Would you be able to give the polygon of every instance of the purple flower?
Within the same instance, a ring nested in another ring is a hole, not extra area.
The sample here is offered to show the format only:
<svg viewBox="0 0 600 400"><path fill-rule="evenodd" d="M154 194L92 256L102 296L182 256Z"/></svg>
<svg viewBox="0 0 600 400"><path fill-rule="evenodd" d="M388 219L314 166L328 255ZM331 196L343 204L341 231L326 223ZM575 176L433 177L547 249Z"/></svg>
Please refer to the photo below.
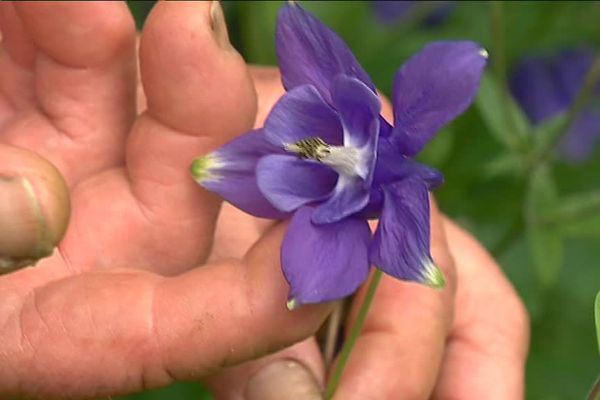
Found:
<svg viewBox="0 0 600 400"><path fill-rule="evenodd" d="M472 41L432 43L411 59L397 72L393 94L395 128L379 115L381 105L373 83L343 41L332 31L298 5L287 5L279 12L276 37L277 52L286 93L276 104L267 118L264 127L246 134L194 162L192 169L195 179L204 187L217 193L241 209L259 217L278 218L293 216L280 251L283 271L290 285L289 307L338 299L353 293L367 277L371 264L397 278L438 287L444 285L444 277L433 262L430 254L428 190L440 184L443 179L440 173L412 159L441 127L465 110L473 100L486 59L486 53ZM366 218L380 217L379 225L373 238Z"/></svg>
<svg viewBox="0 0 600 400"><path fill-rule="evenodd" d="M455 6L454 2L450 1L439 1L419 2L412 0L375 0L370 2L373 7L375 14L380 21L385 24L392 24L400 21L405 17L411 14L419 5L424 6L429 8L424 16L422 20L423 25L427 27L434 27L440 25L448 18Z"/></svg>
<svg viewBox="0 0 600 400"><path fill-rule="evenodd" d="M550 57L542 57L538 56L525 58L517 65L510 78L510 88L515 98L534 125L540 124L567 110L575 99L583 83L586 74L592 64L594 53L590 50L581 49L564 51ZM563 138L559 146L560 153L563 158L570 161L583 161L591 156L600 137L600 107L592 104L583 111ZM596 98L600 100L600 86L596 92Z"/></svg>

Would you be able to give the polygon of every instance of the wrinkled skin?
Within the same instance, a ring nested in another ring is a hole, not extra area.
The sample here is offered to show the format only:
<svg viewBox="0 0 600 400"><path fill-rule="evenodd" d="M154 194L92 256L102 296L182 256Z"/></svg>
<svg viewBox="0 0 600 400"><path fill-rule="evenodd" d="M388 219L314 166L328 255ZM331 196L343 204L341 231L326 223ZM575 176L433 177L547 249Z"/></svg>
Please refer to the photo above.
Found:
<svg viewBox="0 0 600 400"><path fill-rule="evenodd" d="M240 56L229 46L223 21L210 10L210 3L158 3L148 19L140 40L139 65L142 85L136 96L136 46L134 24L124 3L9 3L0 4L3 51L0 60L0 144L0 175L25 177L31 182L54 240L60 237L67 219L61 179L46 160L55 165L69 187L72 209L67 233L53 254L28 268L0 277L0 398L86 398L106 396L160 386L181 379L204 379L221 399L240 399L250 376L262 366L279 358L295 358L310 368L321 383L326 375L313 335L333 307L329 304L303 307L291 313L285 307L287 288L279 266L279 247L287 223L259 221L225 205L220 210L220 199L198 187L188 175L188 165L194 157L212 150L255 125L259 126L282 90L276 70L261 68L248 69ZM447 276L448 285L442 292L384 277L336 398L343 399L398 398L515 399L522 396L524 360L527 352L528 322L522 304L494 261L473 238L432 208L432 254ZM0 220L0 232L9 231L10 219Z"/></svg>

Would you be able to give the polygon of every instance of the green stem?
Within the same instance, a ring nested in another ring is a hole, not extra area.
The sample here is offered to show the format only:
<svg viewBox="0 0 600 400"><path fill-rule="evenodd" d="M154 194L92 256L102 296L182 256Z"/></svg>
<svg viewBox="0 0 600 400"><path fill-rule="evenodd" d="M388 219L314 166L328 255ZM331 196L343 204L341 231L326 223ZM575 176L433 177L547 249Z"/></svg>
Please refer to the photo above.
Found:
<svg viewBox="0 0 600 400"><path fill-rule="evenodd" d="M352 327L349 335L342 348L338 362L329 380L325 394L325 400L331 400L339 384L343 372L347 363L352 350L362 329L369 309L382 276L381 270L376 269L371 280L355 321Z"/></svg>
<svg viewBox="0 0 600 400"><path fill-rule="evenodd" d="M597 400L600 396L600 376L599 376L592 387L588 395L587 400Z"/></svg>
<svg viewBox="0 0 600 400"><path fill-rule="evenodd" d="M510 144L513 151L519 153L522 147L525 138L520 133L511 108L510 101L510 95L508 89L506 69L505 40L504 18L503 1L492 1L490 18L492 46L493 65L495 74L500 84L502 111L507 126L511 134L512 139Z"/></svg>
<svg viewBox="0 0 600 400"><path fill-rule="evenodd" d="M530 165L534 166L539 164L547 159L560 139L564 134L570 128L589 101L596 85L600 79L600 54L595 60L585 77L584 82L575 100L572 104L563 123L555 129L551 130L541 143L530 161Z"/></svg>

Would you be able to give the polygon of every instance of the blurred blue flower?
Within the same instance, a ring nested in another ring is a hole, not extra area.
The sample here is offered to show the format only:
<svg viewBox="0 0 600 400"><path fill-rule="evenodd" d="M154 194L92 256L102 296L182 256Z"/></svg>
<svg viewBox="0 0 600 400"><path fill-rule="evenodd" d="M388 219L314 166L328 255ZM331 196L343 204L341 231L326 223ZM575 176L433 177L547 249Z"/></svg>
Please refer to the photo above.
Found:
<svg viewBox="0 0 600 400"><path fill-rule="evenodd" d="M449 17L455 6L454 1L430 1L426 2L422 1L406 0L377 0L370 1L377 17L383 24L394 24L413 13L418 6L430 8L422 20L422 24L427 27L434 27L440 25Z"/></svg>
<svg viewBox="0 0 600 400"><path fill-rule="evenodd" d="M293 216L282 245L281 256L283 272L290 285L289 307L338 299L353 293L367 277L371 263L394 277L438 287L444 284L443 275L433 263L430 253L428 190L440 184L443 179L440 173L412 159L440 128L465 110L473 100L488 55L476 44L468 41L432 43L410 59L396 74L393 93L395 127L380 116L381 104L373 83L344 42L336 34L296 4L286 6L279 12L276 35L277 54L286 92L271 110L263 128L245 134L193 163L192 170L195 179L204 187L219 194L237 207L258 217L279 218ZM379 225L373 237L366 218L380 217Z"/></svg>
<svg viewBox="0 0 600 400"><path fill-rule="evenodd" d="M567 110L575 99L583 84L585 76L593 61L593 51L586 49L577 49L564 51L548 57L542 56L530 56L525 58L518 63L511 75L509 81L512 94L523 109L533 125L541 124ZM595 93L596 101L583 111L560 142L559 147L559 152L564 159L576 162L585 160L592 155L600 138L600 90L600 84Z"/></svg>

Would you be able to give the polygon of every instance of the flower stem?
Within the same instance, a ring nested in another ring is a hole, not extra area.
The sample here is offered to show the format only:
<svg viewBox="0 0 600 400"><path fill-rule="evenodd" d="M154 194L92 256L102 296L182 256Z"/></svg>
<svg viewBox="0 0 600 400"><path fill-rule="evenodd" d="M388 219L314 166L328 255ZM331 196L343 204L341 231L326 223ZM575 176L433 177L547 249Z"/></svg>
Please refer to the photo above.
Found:
<svg viewBox="0 0 600 400"><path fill-rule="evenodd" d="M523 137L517 126L511 105L511 101L508 88L506 68L505 39L504 12L504 6L503 1L497 0L491 2L490 24L491 28L493 64L495 74L500 84L502 112L511 136L510 144L513 152L520 153L527 137Z"/></svg>
<svg viewBox="0 0 600 400"><path fill-rule="evenodd" d="M377 288L382 276L381 270L376 269L371 280L355 321L352 327L348 337L343 346L340 354L338 362L329 380L325 394L325 400L331 400L339 384L343 372L347 363L352 350L361 331Z"/></svg>
<svg viewBox="0 0 600 400"><path fill-rule="evenodd" d="M600 396L600 375L596 380L590 391L588 395L587 400L597 400Z"/></svg>

